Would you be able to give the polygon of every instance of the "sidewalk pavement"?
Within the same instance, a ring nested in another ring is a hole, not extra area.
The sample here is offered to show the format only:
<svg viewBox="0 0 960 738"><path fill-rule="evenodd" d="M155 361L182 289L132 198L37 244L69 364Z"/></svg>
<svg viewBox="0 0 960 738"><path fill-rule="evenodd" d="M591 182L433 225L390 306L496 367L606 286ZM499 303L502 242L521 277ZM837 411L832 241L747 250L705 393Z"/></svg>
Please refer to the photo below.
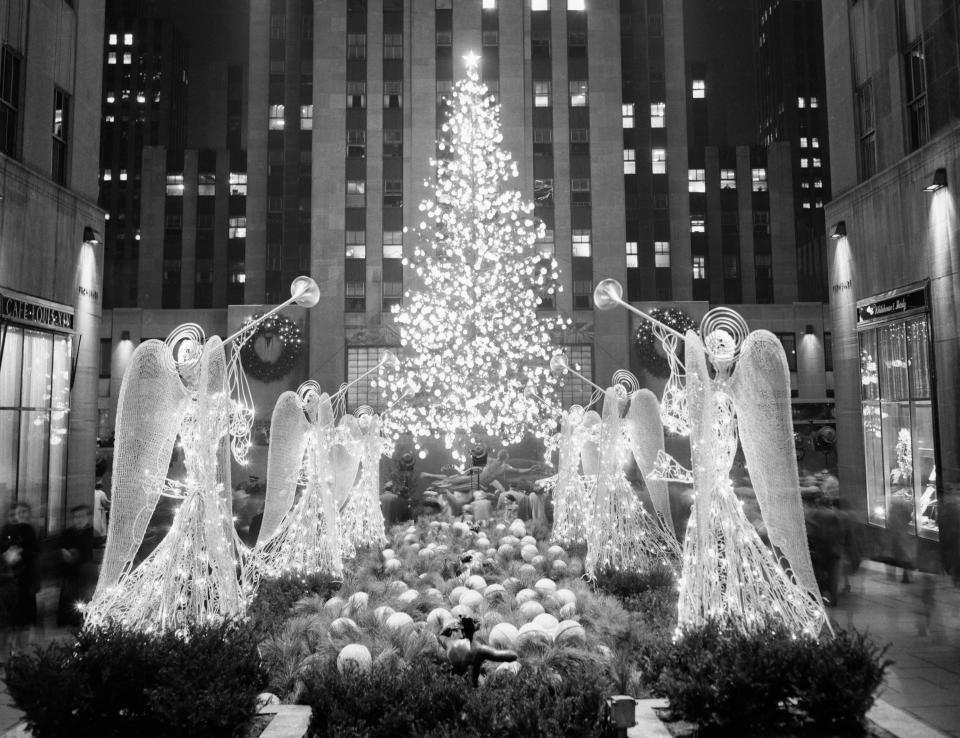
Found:
<svg viewBox="0 0 960 738"><path fill-rule="evenodd" d="M900 582L900 571L889 571L885 565L867 561L863 563L859 572L850 578L851 592L841 594L839 603L829 611L835 626L866 631L878 645L891 644L886 656L894 662L879 693L880 699L955 738L960 738L960 591L947 576L913 572L909 583ZM22 720L22 714L14 707L4 684L0 681L0 737ZM43 643L70 635L64 630L47 629L37 641Z"/></svg>
<svg viewBox="0 0 960 738"><path fill-rule="evenodd" d="M838 605L829 611L833 622L841 628L863 630L879 645L891 644L886 656L893 661L879 695L882 700L955 738L960 738L960 591L948 576L911 572L909 584L901 581L901 570L868 561L863 563L857 575L850 578L851 591L840 596Z"/></svg>

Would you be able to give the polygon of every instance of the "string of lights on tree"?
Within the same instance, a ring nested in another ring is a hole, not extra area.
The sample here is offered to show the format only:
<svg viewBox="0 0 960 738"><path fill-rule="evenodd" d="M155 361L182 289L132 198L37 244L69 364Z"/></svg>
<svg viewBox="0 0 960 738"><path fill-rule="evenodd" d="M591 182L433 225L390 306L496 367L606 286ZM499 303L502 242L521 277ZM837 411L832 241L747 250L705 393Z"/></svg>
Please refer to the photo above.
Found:
<svg viewBox="0 0 960 738"><path fill-rule="evenodd" d="M437 171L432 196L420 204L423 219L417 227L419 239L412 259L403 262L414 270L419 288L406 293L403 307L394 308L405 359L401 370L387 371L385 386L391 387L391 410L386 420L390 436L412 433L418 450L424 438L441 439L457 460L464 460L464 452L480 434L499 438L505 445L518 442L529 432L542 438L552 430L535 401L523 393L529 383L550 404L557 383L547 365L556 348L551 333L566 328L567 320L537 312L543 297L560 291L558 265L551 255L537 252L537 241L546 230L533 216L533 206L508 184L519 174L510 154L503 150L498 105L479 79L476 55L467 55L467 77L453 89L447 121L443 124L438 159L430 161ZM413 382L420 391L399 404L401 393Z"/></svg>

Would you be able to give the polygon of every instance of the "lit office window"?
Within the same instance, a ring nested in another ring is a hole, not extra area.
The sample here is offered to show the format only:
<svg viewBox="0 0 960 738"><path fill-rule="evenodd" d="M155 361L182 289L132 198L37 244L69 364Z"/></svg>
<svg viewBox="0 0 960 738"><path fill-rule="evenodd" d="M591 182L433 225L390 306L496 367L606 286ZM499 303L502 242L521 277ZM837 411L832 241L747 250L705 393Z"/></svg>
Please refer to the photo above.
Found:
<svg viewBox="0 0 960 738"><path fill-rule="evenodd" d="M117 45L118 41L118 37L116 33L111 33L110 35L109 33L108 41L109 45L113 46Z"/></svg>
<svg viewBox="0 0 960 738"><path fill-rule="evenodd" d="M237 216L235 217L230 217L228 224L228 238L246 238L246 216Z"/></svg>
<svg viewBox="0 0 960 738"><path fill-rule="evenodd" d="M624 149L623 154L623 168L624 174L636 174L636 149Z"/></svg>
<svg viewBox="0 0 960 738"><path fill-rule="evenodd" d="M809 101L809 107L812 108L817 108L818 106L818 101L817 97L811 97Z"/></svg>
<svg viewBox="0 0 960 738"><path fill-rule="evenodd" d="M701 99L705 98L705 80L692 80L692 97L695 99Z"/></svg>
<svg viewBox="0 0 960 738"><path fill-rule="evenodd" d="M638 260L638 246L637 242L634 241L630 242L626 242L625 246L626 268L638 268L639 265Z"/></svg>
<svg viewBox="0 0 960 738"><path fill-rule="evenodd" d="M108 64L113 65L117 64L117 53L115 52L109 52L108 55Z"/></svg>
<svg viewBox="0 0 960 738"><path fill-rule="evenodd" d="M812 160L812 166L815 168L819 168L822 166L822 162L821 158L815 156Z"/></svg>
<svg viewBox="0 0 960 738"><path fill-rule="evenodd" d="M800 137L800 147L805 149L808 145L808 138L806 137Z"/></svg>
<svg viewBox="0 0 960 738"><path fill-rule="evenodd" d="M111 181L112 179L112 171L109 169L107 169L103 171L103 181Z"/></svg>
<svg viewBox="0 0 960 738"><path fill-rule="evenodd" d="M269 130L284 130L285 122L284 118L285 110L285 106L281 104L269 105L269 119L268 126Z"/></svg>
<svg viewBox="0 0 960 738"><path fill-rule="evenodd" d="M230 195L247 195L247 174L244 172L231 172L229 175L229 185Z"/></svg>
<svg viewBox="0 0 960 738"><path fill-rule="evenodd" d="M131 33L125 33L124 36L124 45L129 46L133 45L133 34Z"/></svg>
<svg viewBox="0 0 960 738"><path fill-rule="evenodd" d="M550 107L551 103L551 81L547 80L534 80L534 107Z"/></svg>
<svg viewBox="0 0 960 738"><path fill-rule="evenodd" d="M567 9L570 11L581 11L585 10L585 0L567 0Z"/></svg>
<svg viewBox="0 0 960 738"><path fill-rule="evenodd" d="M705 192L705 169L688 169L688 191L692 193L701 193Z"/></svg>
<svg viewBox="0 0 960 738"><path fill-rule="evenodd" d="M312 130L313 124L313 105L300 105L300 130Z"/></svg>
<svg viewBox="0 0 960 738"><path fill-rule="evenodd" d="M805 98L801 96L802 97L798 97L798 109L802 109L806 107L806 102Z"/></svg>
<svg viewBox="0 0 960 738"><path fill-rule="evenodd" d="M727 189L736 190L736 173L735 169L721 169L720 176L720 185L721 189Z"/></svg>
<svg viewBox="0 0 960 738"><path fill-rule="evenodd" d="M126 181L128 180L128 176L127 171L126 169L121 169L119 173L119 180L122 181Z"/></svg>
<svg viewBox="0 0 960 738"><path fill-rule="evenodd" d="M170 174L166 175L166 196L183 196L184 190L184 175L182 174Z"/></svg>
<svg viewBox="0 0 960 738"><path fill-rule="evenodd" d="M482 9L497 9L497 0L483 0L482 5Z"/></svg>
<svg viewBox="0 0 960 738"><path fill-rule="evenodd" d="M634 103L627 103L622 105L622 124L624 129L634 128Z"/></svg>
<svg viewBox="0 0 960 738"><path fill-rule="evenodd" d="M345 234L345 258L365 259L365 231L359 230L348 230Z"/></svg>
<svg viewBox="0 0 960 738"><path fill-rule="evenodd" d="M581 80L570 80L569 85L570 107L584 107L588 105L588 82Z"/></svg>
<svg viewBox="0 0 960 738"><path fill-rule="evenodd" d="M655 102L650 104L650 124L651 128L664 128L665 124L665 103L661 102Z"/></svg>
<svg viewBox="0 0 960 738"><path fill-rule="evenodd" d="M531 0L531 10L536 12L537 11L549 11L549 0Z"/></svg>
<svg viewBox="0 0 960 738"><path fill-rule="evenodd" d="M588 229L574 229L572 233L572 255L576 257L590 257L592 252L591 243L591 231Z"/></svg>
<svg viewBox="0 0 960 738"><path fill-rule="evenodd" d="M361 180L351 180L346 182L346 207L365 207L365 181Z"/></svg>
<svg viewBox="0 0 960 738"><path fill-rule="evenodd" d="M801 157L800 160L800 167L803 168L808 168L809 166L809 159L806 157Z"/></svg>
<svg viewBox="0 0 960 738"><path fill-rule="evenodd" d="M383 253L382 255L384 259L403 259L402 248L402 231L383 231Z"/></svg>
<svg viewBox="0 0 960 738"><path fill-rule="evenodd" d="M670 243L667 241L655 241L654 245L655 259L655 267L660 268L669 268L671 263L670 258Z"/></svg>
<svg viewBox="0 0 960 738"><path fill-rule="evenodd" d="M702 280L706 279L706 266L705 261L706 257L702 256L694 256L692 261L693 279L698 280Z"/></svg>
<svg viewBox="0 0 960 738"><path fill-rule="evenodd" d="M129 52L124 52L123 55L123 64L128 65L128 64L132 64L132 54Z"/></svg>
<svg viewBox="0 0 960 738"><path fill-rule="evenodd" d="M811 147L814 148L819 148L820 144L819 143L819 138L817 137L812 137L811 140Z"/></svg>
<svg viewBox="0 0 960 738"><path fill-rule="evenodd" d="M690 215L690 229L691 233L705 233L705 215L701 213L694 213Z"/></svg>
<svg viewBox="0 0 960 738"><path fill-rule="evenodd" d="M366 83L363 81L348 81L346 86L347 104L347 108L365 108L366 104Z"/></svg>
<svg viewBox="0 0 960 738"><path fill-rule="evenodd" d="M211 196L215 195L216 175L213 173L198 173L198 196Z"/></svg>
<svg viewBox="0 0 960 738"><path fill-rule="evenodd" d="M767 191L767 173L765 168L755 168L751 170L752 180L752 190L755 192L763 192Z"/></svg>
<svg viewBox="0 0 960 738"><path fill-rule="evenodd" d="M652 169L652 174L666 174L666 149L654 148L651 153Z"/></svg>
<svg viewBox="0 0 960 738"><path fill-rule="evenodd" d="M818 189L822 189L823 187L823 181L820 179L818 179L814 181L814 187Z"/></svg>

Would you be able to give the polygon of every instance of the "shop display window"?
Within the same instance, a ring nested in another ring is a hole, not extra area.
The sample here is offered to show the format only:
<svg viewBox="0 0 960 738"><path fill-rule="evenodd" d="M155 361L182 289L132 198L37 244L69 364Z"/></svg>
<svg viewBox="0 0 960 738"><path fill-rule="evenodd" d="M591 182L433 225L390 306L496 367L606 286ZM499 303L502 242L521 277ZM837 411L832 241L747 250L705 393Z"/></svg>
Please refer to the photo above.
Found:
<svg viewBox="0 0 960 738"><path fill-rule="evenodd" d="M929 323L927 315L894 322L860 331L860 362L861 396L869 522L895 532L904 532L933 540L938 540L935 445L930 374L930 346Z"/></svg>

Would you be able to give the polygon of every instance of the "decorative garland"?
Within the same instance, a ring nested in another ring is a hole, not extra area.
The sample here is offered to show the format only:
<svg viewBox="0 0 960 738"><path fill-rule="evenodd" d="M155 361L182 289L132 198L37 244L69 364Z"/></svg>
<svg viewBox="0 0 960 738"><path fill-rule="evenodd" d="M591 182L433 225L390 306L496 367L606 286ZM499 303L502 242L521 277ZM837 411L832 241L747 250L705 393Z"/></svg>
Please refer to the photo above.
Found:
<svg viewBox="0 0 960 738"><path fill-rule="evenodd" d="M642 319L637 329L634 339L634 347L642 367L653 376L664 378L668 376L670 371L668 361L661 351L660 341L654 333L652 322ZM650 316L683 334L688 330L695 328L695 323L683 310L672 308L655 308L649 311Z"/></svg>
<svg viewBox="0 0 960 738"><path fill-rule="evenodd" d="M302 352L303 344L302 333L296 322L282 315L275 315L261 322L249 336L240 349L240 357L244 368L248 376L263 382L275 381L284 377L292 371ZM259 336L271 336L282 342L283 348L276 362L266 362L258 354L254 346ZM243 325L248 325L260 317L260 313L247 318Z"/></svg>

